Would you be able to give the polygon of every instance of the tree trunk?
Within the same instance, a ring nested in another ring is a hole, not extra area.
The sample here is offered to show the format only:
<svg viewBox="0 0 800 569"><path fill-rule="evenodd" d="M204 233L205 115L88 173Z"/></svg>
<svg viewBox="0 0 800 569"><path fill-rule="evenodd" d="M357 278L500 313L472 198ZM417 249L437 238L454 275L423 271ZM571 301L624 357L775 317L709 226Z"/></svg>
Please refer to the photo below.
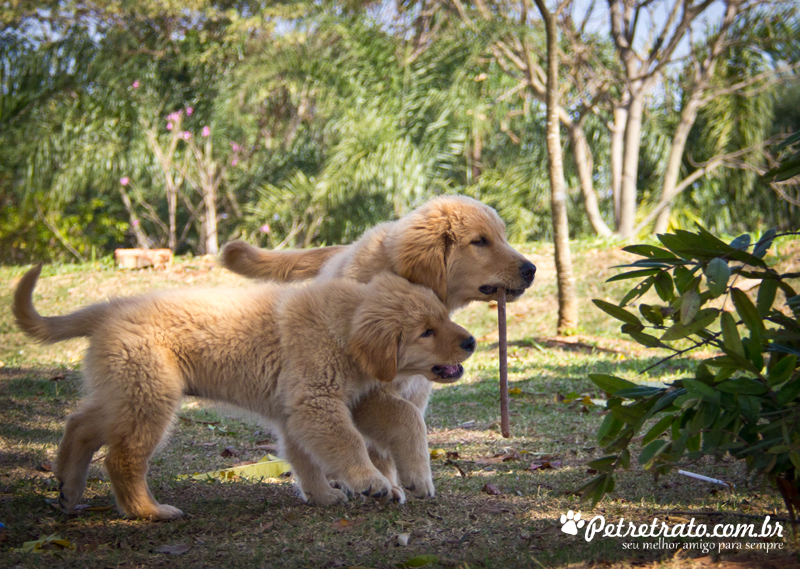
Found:
<svg viewBox="0 0 800 569"><path fill-rule="evenodd" d="M212 179L208 180L203 192L203 197L205 209L205 220L204 224L205 236L205 246L204 254L216 255L219 251L218 242L216 212L216 189Z"/></svg>
<svg viewBox="0 0 800 569"><path fill-rule="evenodd" d="M168 242L168 248L174 252L177 246L176 229L177 194L177 188L171 183L167 183L166 194L168 209L168 223L169 227Z"/></svg>
<svg viewBox="0 0 800 569"><path fill-rule="evenodd" d="M120 193L124 206L128 212L131 226L139 248L147 250L150 248L146 233L143 230L139 219L136 215L133 209L131 200L127 193L121 185L120 187Z"/></svg>
<svg viewBox="0 0 800 569"><path fill-rule="evenodd" d="M573 124L568 130L571 141L581 189L584 199L584 206L591 225L596 234L603 237L608 237L612 235L612 231L602 218L600 211L592 177L593 171L593 163L592 154L583 129L579 124Z"/></svg>
<svg viewBox="0 0 800 569"><path fill-rule="evenodd" d="M551 209L559 301L558 333L562 334L577 327L578 319L578 306L576 297L569 244L569 231L566 206L566 196L560 135L560 123L557 111L558 107L558 50L556 16L547 9L543 0L535 0L545 22L547 42L547 91L546 95L548 168L551 188Z"/></svg>
<svg viewBox="0 0 800 569"><path fill-rule="evenodd" d="M624 146L624 156L622 166L622 179L620 197L620 221L618 233L624 239L629 239L633 237L637 204L637 187L639 152L641 141L641 130L644 105L644 94L638 89L631 96L628 108L628 115L626 123Z"/></svg>
<svg viewBox="0 0 800 569"><path fill-rule="evenodd" d="M661 195L658 205L666 204L656 218L653 233L665 233L668 227L670 215L670 202L674 199L687 139L696 119L700 106L700 96L696 90L687 102L681 114L681 118L674 134L662 187Z"/></svg>
<svg viewBox="0 0 800 569"><path fill-rule="evenodd" d="M619 231L621 218L620 205L622 181L622 168L624 152L624 137L627 121L627 109L623 106L615 106L614 111L614 123L611 129L611 177L612 193L614 201L615 228ZM627 92L622 95L624 99L623 104L626 104L627 98Z"/></svg>

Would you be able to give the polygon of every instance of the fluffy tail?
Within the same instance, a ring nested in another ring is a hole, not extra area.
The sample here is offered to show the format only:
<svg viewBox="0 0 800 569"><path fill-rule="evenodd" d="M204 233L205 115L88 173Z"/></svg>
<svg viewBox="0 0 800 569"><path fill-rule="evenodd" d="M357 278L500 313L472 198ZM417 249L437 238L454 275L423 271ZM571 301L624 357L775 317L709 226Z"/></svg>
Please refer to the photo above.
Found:
<svg viewBox="0 0 800 569"><path fill-rule="evenodd" d="M68 315L52 317L42 317L35 309L32 302L32 294L41 271L41 263L27 272L21 279L15 292L12 310L18 326L28 335L42 342L53 343L76 337L91 336L95 329L104 319L110 307L108 303L95 304Z"/></svg>
<svg viewBox="0 0 800 569"><path fill-rule="evenodd" d="M238 274L251 278L286 282L303 280L315 277L319 272L326 261L344 249L347 246L334 246L300 250L274 251L259 249L241 241L233 241L225 245L221 254L221 262L224 267Z"/></svg>

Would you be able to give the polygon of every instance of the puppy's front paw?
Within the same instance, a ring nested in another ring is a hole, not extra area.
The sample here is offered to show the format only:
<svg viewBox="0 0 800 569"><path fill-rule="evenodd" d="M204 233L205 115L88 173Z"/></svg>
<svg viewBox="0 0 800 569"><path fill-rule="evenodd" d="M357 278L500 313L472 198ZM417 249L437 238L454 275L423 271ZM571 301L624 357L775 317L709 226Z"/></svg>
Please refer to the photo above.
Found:
<svg viewBox="0 0 800 569"><path fill-rule="evenodd" d="M376 470L365 476L349 479L345 482L354 494L360 494L370 498L381 499L386 497L393 493L393 485L386 477Z"/></svg>
<svg viewBox="0 0 800 569"><path fill-rule="evenodd" d="M400 477L402 486L415 498L433 498L435 495L435 490L430 469L426 472L416 473L401 473Z"/></svg>
<svg viewBox="0 0 800 569"><path fill-rule="evenodd" d="M407 500L404 490L399 486L393 484L391 491L386 497L381 500L387 503L394 502L400 504L405 504Z"/></svg>
<svg viewBox="0 0 800 569"><path fill-rule="evenodd" d="M305 492L303 493L307 503L318 506L324 507L347 502L348 498L345 492L337 488L330 487L329 489L311 493L312 492Z"/></svg>

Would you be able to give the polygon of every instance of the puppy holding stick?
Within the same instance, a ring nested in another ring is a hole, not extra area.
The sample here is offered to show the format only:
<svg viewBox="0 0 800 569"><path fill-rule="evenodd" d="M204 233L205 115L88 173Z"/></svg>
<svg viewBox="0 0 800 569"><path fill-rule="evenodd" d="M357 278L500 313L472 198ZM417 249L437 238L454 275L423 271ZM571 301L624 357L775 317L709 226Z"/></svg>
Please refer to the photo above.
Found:
<svg viewBox="0 0 800 569"><path fill-rule="evenodd" d="M397 376L422 375L431 381L450 383L464 373L460 363L470 356L476 343L468 332L450 320L445 307L432 291L390 274L382 274L365 284L342 278L300 288L266 284L245 290L194 289L171 291L95 304L65 316L41 317L32 304L32 294L42 266L24 274L15 293L13 311L20 329L40 341L52 343L81 335L91 339L84 363L86 395L78 410L68 418L57 456L55 472L60 481L59 504L70 513L84 493L89 464L95 451L108 444L105 463L119 509L127 516L154 519L171 519L183 515L177 508L156 502L146 483L148 462L174 418L184 394L227 402L260 414L272 422L304 498L323 506L347 500L346 493L328 484L327 477L337 480L344 490L377 498L388 496L402 502L406 495L371 464L364 438L352 421L351 410L363 397ZM403 470L402 465L427 460L424 420L419 408L401 399L393 404L392 425L372 426L369 441L397 457L401 484L411 487L424 481L425 473Z"/></svg>

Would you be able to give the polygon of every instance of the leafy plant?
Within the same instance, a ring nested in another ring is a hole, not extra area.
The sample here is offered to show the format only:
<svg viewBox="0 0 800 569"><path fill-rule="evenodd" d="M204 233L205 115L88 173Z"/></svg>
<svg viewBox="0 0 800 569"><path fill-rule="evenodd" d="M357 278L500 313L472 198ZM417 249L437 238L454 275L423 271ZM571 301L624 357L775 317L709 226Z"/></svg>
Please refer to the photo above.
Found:
<svg viewBox="0 0 800 569"><path fill-rule="evenodd" d="M588 464L600 473L580 489L583 498L597 502L614 489L614 473L617 468L630 468L632 438L642 433L642 447L637 461L657 477L677 466L695 463L706 456L721 458L726 455L745 461L749 472L776 485L793 517L795 508L800 509L800 367L800 297L790 284L800 273L780 273L766 264L765 255L778 235L774 229L767 230L754 244L746 233L727 244L698 225L697 231L678 231L657 236L663 246L635 245L624 249L643 258L623 267L631 269L608 280L642 279L617 305L601 300L593 301L600 309L623 323L622 331L645 347L667 349L674 352L654 365L702 348L719 351L699 364L693 375L660 387L639 385L612 375L592 374L589 378L609 395L607 413L597 436L607 455ZM661 301L656 304L638 303L638 314L632 305L653 288ZM739 285L746 279L758 280L754 299Z"/></svg>

